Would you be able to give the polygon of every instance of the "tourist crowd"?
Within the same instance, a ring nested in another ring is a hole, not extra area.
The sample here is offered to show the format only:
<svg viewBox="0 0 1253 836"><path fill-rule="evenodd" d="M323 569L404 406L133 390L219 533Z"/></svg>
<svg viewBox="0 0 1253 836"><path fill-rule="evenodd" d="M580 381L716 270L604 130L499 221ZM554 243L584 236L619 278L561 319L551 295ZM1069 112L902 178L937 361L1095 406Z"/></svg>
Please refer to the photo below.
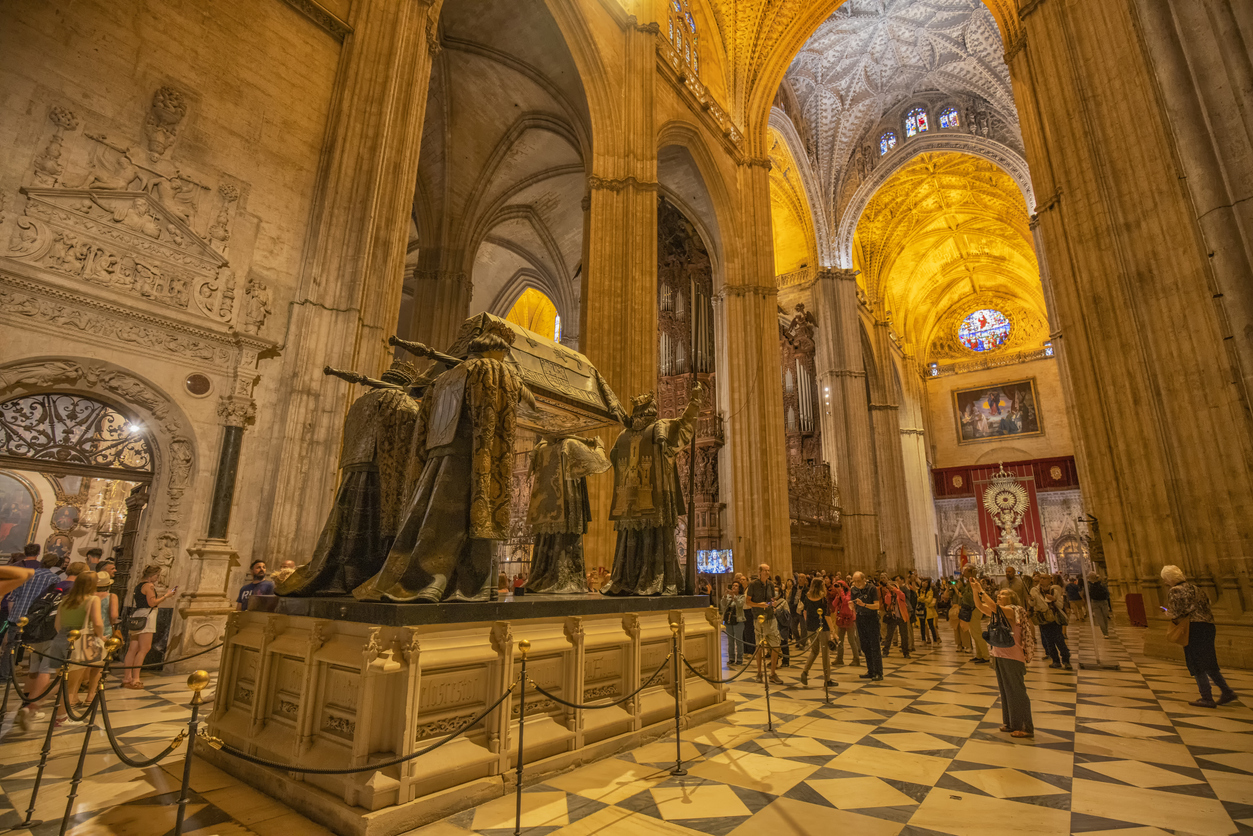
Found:
<svg viewBox="0 0 1253 836"><path fill-rule="evenodd" d="M733 667L756 661L756 680L786 685L778 669L791 667L793 650L806 653L798 683L806 688L811 668L820 654L826 687L833 687L831 654L835 665L865 666L860 678L877 682L883 679L883 658L896 651L907 659L918 645L942 645L942 626L959 653L971 655L973 664L993 667L1002 699L1003 731L1020 738L1034 735L1025 675L1038 644L1054 669L1074 670L1066 635L1068 623L1089 617L1108 638L1111 618L1109 589L1095 571L1085 579L1045 573L1022 577L1010 566L996 583L984 577L974 564L968 564L951 578L928 579L910 571L903 575L819 572L780 578L764 563L753 580L737 572L717 604L727 635L727 661ZM1172 586L1170 614L1174 620L1189 619L1196 633L1187 658L1203 697L1194 704L1213 706L1236 699L1219 672L1213 652L1213 626L1207 599L1179 575L1178 586ZM1222 691L1217 702L1211 698L1210 680ZM1166 583L1175 584L1175 575L1163 572Z"/></svg>

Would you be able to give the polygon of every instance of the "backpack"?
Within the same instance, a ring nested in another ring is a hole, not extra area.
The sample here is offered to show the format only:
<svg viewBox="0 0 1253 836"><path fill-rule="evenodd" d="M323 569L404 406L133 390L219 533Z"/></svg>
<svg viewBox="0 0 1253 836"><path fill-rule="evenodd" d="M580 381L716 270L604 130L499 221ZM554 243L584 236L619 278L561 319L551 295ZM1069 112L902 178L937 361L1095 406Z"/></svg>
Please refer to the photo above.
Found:
<svg viewBox="0 0 1253 836"><path fill-rule="evenodd" d="M57 633L55 624L56 614L64 594L53 585L31 604L26 613L27 623L23 631L22 636L25 643L37 643L50 641L56 637Z"/></svg>
<svg viewBox="0 0 1253 836"><path fill-rule="evenodd" d="M851 598L848 592L841 591L837 595L835 599L836 620L837 626L847 628L855 622L856 616L851 603Z"/></svg>

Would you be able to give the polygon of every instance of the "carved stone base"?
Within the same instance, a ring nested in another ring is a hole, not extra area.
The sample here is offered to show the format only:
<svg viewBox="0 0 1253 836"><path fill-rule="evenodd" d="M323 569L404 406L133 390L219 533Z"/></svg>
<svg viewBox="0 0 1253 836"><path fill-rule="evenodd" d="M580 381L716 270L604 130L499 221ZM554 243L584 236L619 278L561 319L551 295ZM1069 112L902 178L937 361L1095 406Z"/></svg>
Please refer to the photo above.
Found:
<svg viewBox="0 0 1253 836"><path fill-rule="evenodd" d="M202 539L186 551L192 559L192 575L195 590L180 598L181 628L171 642L167 658L179 659L196 654L222 641L225 635L226 619L236 609L227 588L231 569L239 563L239 555L228 541ZM165 666L167 672L188 672L198 669L212 670L221 658L221 650Z"/></svg>
<svg viewBox="0 0 1253 836"><path fill-rule="evenodd" d="M230 616L210 732L231 746L268 760L312 768L349 768L406 755L424 749L477 717L520 678L520 640L529 640L528 679L563 699L580 703L625 697L662 667L654 683L625 705L600 709L570 709L527 687L526 747L527 779L632 748L668 733L674 728L675 693L671 663L671 622L679 624L679 643L691 665L702 672L721 671L721 645L716 612L708 607L652 611L656 599L618 599L619 611L640 603L644 612L603 612L596 602L566 604L564 615L393 626L252 610ZM433 752L397 766L349 775L289 775L289 771L258 768L217 752L200 751L212 762L344 836L391 836L506 793L517 758L518 696L517 690L462 735ZM732 712L725 689L709 685L680 665L679 700L685 727ZM488 616L500 614L498 604L468 605Z"/></svg>

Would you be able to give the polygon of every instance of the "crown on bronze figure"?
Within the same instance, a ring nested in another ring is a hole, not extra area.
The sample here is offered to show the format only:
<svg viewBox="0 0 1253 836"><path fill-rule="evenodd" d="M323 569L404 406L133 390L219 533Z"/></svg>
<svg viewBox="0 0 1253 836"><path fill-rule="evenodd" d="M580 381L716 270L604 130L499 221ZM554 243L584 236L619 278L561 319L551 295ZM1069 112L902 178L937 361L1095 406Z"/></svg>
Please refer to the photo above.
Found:
<svg viewBox="0 0 1253 836"><path fill-rule="evenodd" d="M649 408L655 406L655 393L651 391L641 395L633 396L631 400L632 406L632 415L645 411Z"/></svg>
<svg viewBox="0 0 1253 836"><path fill-rule="evenodd" d="M399 360L393 362L389 369L380 376L383 381L403 386L411 386L421 377L418 369L413 363Z"/></svg>

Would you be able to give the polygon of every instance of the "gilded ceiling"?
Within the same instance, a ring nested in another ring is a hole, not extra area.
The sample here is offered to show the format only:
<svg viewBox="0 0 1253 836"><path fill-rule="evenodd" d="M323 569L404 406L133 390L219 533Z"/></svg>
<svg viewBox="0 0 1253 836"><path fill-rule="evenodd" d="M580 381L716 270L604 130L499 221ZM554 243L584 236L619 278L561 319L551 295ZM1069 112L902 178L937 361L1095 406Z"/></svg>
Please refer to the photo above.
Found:
<svg viewBox="0 0 1253 836"><path fill-rule="evenodd" d="M854 239L853 256L871 304L892 321L893 329L910 349L930 361L969 357L956 341L956 322L978 307L994 307L1004 312L1015 325L1004 350L1038 347L1047 337L1047 317L1024 197L1012 178L993 163L967 154L926 152L905 165L882 186L864 210Z"/></svg>
<svg viewBox="0 0 1253 836"><path fill-rule="evenodd" d="M829 212L841 201L836 200L857 147L871 143L885 116L893 109L925 93L938 92L960 104L982 100L1013 135L1017 133L1016 111L1000 33L989 7L981 0L848 0L818 27L793 60L785 76L806 123L802 132L812 144L808 149Z"/></svg>
<svg viewBox="0 0 1253 836"><path fill-rule="evenodd" d="M799 168L785 140L778 130L772 127L769 136L769 157L771 161L771 183L772 221L776 275L782 275L816 263L816 248L814 226Z"/></svg>

